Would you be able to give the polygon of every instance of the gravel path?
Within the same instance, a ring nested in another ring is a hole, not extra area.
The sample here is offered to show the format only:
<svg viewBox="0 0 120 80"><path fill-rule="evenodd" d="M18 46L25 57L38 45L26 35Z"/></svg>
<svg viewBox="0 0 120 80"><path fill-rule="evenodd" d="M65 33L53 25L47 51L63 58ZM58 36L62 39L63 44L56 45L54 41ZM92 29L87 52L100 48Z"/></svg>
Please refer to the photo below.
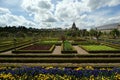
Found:
<svg viewBox="0 0 120 80"><path fill-rule="evenodd" d="M55 49L52 54L61 54L61 46L56 46Z"/></svg>
<svg viewBox="0 0 120 80"><path fill-rule="evenodd" d="M0 53L1 54L7 54L5 55L9 54L12 54L12 51L8 51Z"/></svg>
<svg viewBox="0 0 120 80"><path fill-rule="evenodd" d="M89 53L78 46L72 46L77 50L78 54L89 54Z"/></svg>

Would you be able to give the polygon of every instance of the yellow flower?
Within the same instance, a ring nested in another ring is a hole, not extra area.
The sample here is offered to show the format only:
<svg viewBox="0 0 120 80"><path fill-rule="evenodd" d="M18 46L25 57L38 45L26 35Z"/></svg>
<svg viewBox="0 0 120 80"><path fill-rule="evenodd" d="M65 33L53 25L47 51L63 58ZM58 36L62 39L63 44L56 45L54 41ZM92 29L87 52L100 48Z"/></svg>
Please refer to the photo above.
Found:
<svg viewBox="0 0 120 80"><path fill-rule="evenodd" d="M115 78L117 78L117 80L120 80L120 74L116 74Z"/></svg>
<svg viewBox="0 0 120 80"><path fill-rule="evenodd" d="M45 69L50 69L54 67L52 66L48 66L50 67L46 67Z"/></svg>
<svg viewBox="0 0 120 80"><path fill-rule="evenodd" d="M4 74L0 74L0 78L7 79L11 79L12 78L13 79L14 78L11 73L6 74L2 73Z"/></svg>
<svg viewBox="0 0 120 80"><path fill-rule="evenodd" d="M0 70L5 69L7 68L5 67L0 67Z"/></svg>
<svg viewBox="0 0 120 80"><path fill-rule="evenodd" d="M83 70L83 67L79 67L74 70Z"/></svg>
<svg viewBox="0 0 120 80"><path fill-rule="evenodd" d="M104 68L100 68L100 70L107 70Z"/></svg>
<svg viewBox="0 0 120 80"><path fill-rule="evenodd" d="M112 68L107 68L108 71L112 70Z"/></svg>
<svg viewBox="0 0 120 80"><path fill-rule="evenodd" d="M92 70L93 70L95 69L91 66L86 66L85 69Z"/></svg>
<svg viewBox="0 0 120 80"><path fill-rule="evenodd" d="M90 80L95 80L94 77L94 75L91 75L90 78Z"/></svg>

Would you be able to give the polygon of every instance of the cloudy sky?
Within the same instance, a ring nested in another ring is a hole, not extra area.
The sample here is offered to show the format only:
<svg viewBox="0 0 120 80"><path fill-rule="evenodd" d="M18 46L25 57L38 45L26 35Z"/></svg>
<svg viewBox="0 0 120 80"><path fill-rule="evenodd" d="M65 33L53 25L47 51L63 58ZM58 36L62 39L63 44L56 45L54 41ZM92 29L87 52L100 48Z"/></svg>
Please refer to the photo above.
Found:
<svg viewBox="0 0 120 80"><path fill-rule="evenodd" d="M75 22L77 27L81 28L79 29L87 28L87 29L95 26L99 26L101 25L115 23L119 22L120 24L120 0L0 0L0 26L10 25L11 26L16 25L14 26L22 25L27 27L42 28L67 28L71 27L72 23Z"/></svg>

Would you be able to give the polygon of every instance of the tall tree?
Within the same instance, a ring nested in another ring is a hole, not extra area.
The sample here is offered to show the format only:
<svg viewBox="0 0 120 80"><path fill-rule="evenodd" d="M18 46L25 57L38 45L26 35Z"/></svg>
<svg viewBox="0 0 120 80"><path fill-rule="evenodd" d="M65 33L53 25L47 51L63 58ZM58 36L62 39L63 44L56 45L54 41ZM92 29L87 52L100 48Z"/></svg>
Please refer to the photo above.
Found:
<svg viewBox="0 0 120 80"><path fill-rule="evenodd" d="M99 37L103 34L102 33L101 31L94 30L96 29L91 29L89 33L90 33L90 36L92 36L96 38L98 41Z"/></svg>
<svg viewBox="0 0 120 80"><path fill-rule="evenodd" d="M120 36L120 31L118 29L114 29L110 31L110 35L115 39Z"/></svg>

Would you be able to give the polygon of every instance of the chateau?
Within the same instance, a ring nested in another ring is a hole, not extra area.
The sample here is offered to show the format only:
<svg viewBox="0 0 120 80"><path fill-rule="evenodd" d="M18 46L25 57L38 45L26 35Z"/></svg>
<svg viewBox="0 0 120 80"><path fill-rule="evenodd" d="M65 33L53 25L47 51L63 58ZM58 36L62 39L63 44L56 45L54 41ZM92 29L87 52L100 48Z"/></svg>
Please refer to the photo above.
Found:
<svg viewBox="0 0 120 80"><path fill-rule="evenodd" d="M109 32L114 29L116 29L120 30L120 24L118 23L113 23L115 24L110 24L97 27L95 28L99 31L104 32Z"/></svg>

